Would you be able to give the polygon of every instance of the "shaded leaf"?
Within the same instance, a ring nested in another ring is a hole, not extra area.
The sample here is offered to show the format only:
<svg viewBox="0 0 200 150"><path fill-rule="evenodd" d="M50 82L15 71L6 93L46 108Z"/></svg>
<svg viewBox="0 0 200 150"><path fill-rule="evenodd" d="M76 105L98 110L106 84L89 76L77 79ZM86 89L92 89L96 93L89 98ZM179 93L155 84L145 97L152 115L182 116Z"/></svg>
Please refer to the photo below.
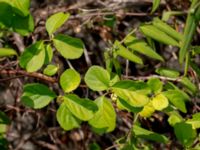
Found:
<svg viewBox="0 0 200 150"><path fill-rule="evenodd" d="M24 87L23 94L21 98L21 102L25 105L32 108L37 109L43 108L44 107L48 105L56 96L54 92L52 91L46 86L42 84L37 83L34 83L30 84L26 84Z"/></svg>
<svg viewBox="0 0 200 150"><path fill-rule="evenodd" d="M174 106L175 106L180 110L185 113L187 112L186 108L185 101L189 100L189 99L188 95L183 92L179 90L169 90L165 92L163 92L163 93Z"/></svg>
<svg viewBox="0 0 200 150"><path fill-rule="evenodd" d="M176 123L174 126L174 131L177 138L183 145L187 145L193 142L193 141L196 136L196 131L192 129L192 125L189 124L184 122L179 122L181 123Z"/></svg>
<svg viewBox="0 0 200 150"><path fill-rule="evenodd" d="M168 138L166 136L150 131L140 127L136 125L133 126L133 131L136 137L147 139L153 141L159 142L162 143L166 143L168 142Z"/></svg>
<svg viewBox="0 0 200 150"><path fill-rule="evenodd" d="M153 93L157 94L161 92L163 88L163 83L157 78L153 78L149 79L147 83L151 89Z"/></svg>

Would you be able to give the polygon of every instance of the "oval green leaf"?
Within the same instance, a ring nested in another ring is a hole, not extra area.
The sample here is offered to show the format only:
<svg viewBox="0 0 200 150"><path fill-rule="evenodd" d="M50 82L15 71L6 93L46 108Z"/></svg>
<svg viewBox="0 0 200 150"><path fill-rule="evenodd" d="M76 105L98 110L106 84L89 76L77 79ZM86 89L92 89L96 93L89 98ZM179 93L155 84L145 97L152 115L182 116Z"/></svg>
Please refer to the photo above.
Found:
<svg viewBox="0 0 200 150"><path fill-rule="evenodd" d="M72 94L70 94L63 97L64 98L64 102L69 110L70 110L71 113L79 119L85 121L87 121L94 117L95 112L97 112L98 108L96 104L92 101L87 99L82 99L78 97L79 96Z"/></svg>
<svg viewBox="0 0 200 150"><path fill-rule="evenodd" d="M59 51L61 55L67 59L76 59L80 57L83 53L84 49L84 45L82 41L80 39L71 37L66 35L60 35L62 34L58 35L53 39L53 41L54 45L58 51Z"/></svg>
<svg viewBox="0 0 200 150"><path fill-rule="evenodd" d="M94 116L90 121L89 119L89 123L92 127L100 129L105 129L105 132L110 132L114 130L116 125L116 114L111 102L107 99L104 97L99 97L99 98L95 100L95 104L96 103L98 107L98 111L94 114Z"/></svg>
<svg viewBox="0 0 200 150"><path fill-rule="evenodd" d="M52 76L56 74L58 70L58 66L52 65L48 65L44 70L43 72L45 75Z"/></svg>
<svg viewBox="0 0 200 150"><path fill-rule="evenodd" d="M73 69L68 69L64 72L63 72L60 78L60 84L65 93L71 92L72 91L76 89L79 85L81 81L81 78L79 73Z"/></svg>
<svg viewBox="0 0 200 150"><path fill-rule="evenodd" d="M66 22L70 15L71 14L67 13L66 14L62 12L61 12L54 14L47 19L46 24L46 29L48 33L50 36L59 28Z"/></svg>
<svg viewBox="0 0 200 150"><path fill-rule="evenodd" d="M90 67L88 71L87 71L84 79L86 83L89 88L95 91L100 91L107 90L109 87L110 80L110 76L107 70L106 70L99 66L95 66L95 65L91 67Z"/></svg>
<svg viewBox="0 0 200 150"><path fill-rule="evenodd" d="M75 128L79 128L81 121L74 117L73 115L68 109L65 103L62 103L58 109L56 115L57 120L59 124L63 129L67 131L70 130L74 129Z"/></svg>
<svg viewBox="0 0 200 150"><path fill-rule="evenodd" d="M36 109L39 109L44 107L48 105L56 96L54 92L52 91L46 86L42 84L36 83L32 83L34 84L26 84L24 87L23 94L21 98L21 102L26 106Z"/></svg>

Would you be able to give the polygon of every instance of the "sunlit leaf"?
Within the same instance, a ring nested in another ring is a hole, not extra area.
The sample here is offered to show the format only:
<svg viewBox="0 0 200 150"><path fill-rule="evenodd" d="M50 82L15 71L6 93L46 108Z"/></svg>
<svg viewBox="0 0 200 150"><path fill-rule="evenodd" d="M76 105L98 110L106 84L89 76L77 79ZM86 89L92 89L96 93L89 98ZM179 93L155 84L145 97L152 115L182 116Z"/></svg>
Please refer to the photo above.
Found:
<svg viewBox="0 0 200 150"><path fill-rule="evenodd" d="M70 110L71 113L79 119L85 121L87 121L91 119L98 110L98 108L96 104L92 101L88 99L82 99L77 96L78 95L71 94L69 94L63 97L64 98L64 102L69 110Z"/></svg>
<svg viewBox="0 0 200 150"><path fill-rule="evenodd" d="M50 36L59 28L66 22L70 15L71 14L67 13L66 14L62 12L57 12L59 13L54 14L47 19L46 24L46 29L47 31Z"/></svg>
<svg viewBox="0 0 200 150"><path fill-rule="evenodd" d="M17 53L14 49L8 48L0 48L0 57L5 57L10 56L17 55Z"/></svg>
<svg viewBox="0 0 200 150"><path fill-rule="evenodd" d="M60 84L62 88L64 91L65 92L67 93L72 91L76 89L79 85L81 81L81 79L80 75L76 70L72 69L68 69L66 70L65 70L62 74L60 78Z"/></svg>
<svg viewBox="0 0 200 150"><path fill-rule="evenodd" d="M109 88L110 76L108 72L106 72L108 71L99 66L97 66L93 65L95 66L90 67L88 71L87 71L85 76L84 79L89 88L90 88L95 91L100 91L107 90Z"/></svg>
<svg viewBox="0 0 200 150"><path fill-rule="evenodd" d="M58 70L58 66L52 65L48 65L44 70L43 72L45 75L52 76L56 74Z"/></svg>
<svg viewBox="0 0 200 150"><path fill-rule="evenodd" d="M167 98L165 97L166 96L161 93L157 95L152 99L152 104L155 109L156 110L160 110L160 111L167 107L169 103Z"/></svg>
<svg viewBox="0 0 200 150"><path fill-rule="evenodd" d="M141 58L133 53L127 49L122 45L121 44L119 41L115 41L114 46L116 50L116 54L122 57L131 61L135 63L142 64L143 64L143 62Z"/></svg>
<svg viewBox="0 0 200 150"><path fill-rule="evenodd" d="M75 59L79 58L83 54L84 46L83 42L80 39L72 37L65 35L60 34L56 36L55 37L53 40L54 45L61 55L67 59Z"/></svg>
<svg viewBox="0 0 200 150"><path fill-rule="evenodd" d="M131 35L127 36L125 39L125 43L127 47L133 50L138 52L139 53L143 54L149 57L162 61L164 61L164 59L149 46L144 41L140 40L135 37Z"/></svg>
<svg viewBox="0 0 200 150"><path fill-rule="evenodd" d="M179 43L174 39L170 36L168 35L164 32L152 25L143 25L139 27L141 28L140 29L142 33L148 37L149 37L155 40L164 44L169 45L178 46L179 48Z"/></svg>
<svg viewBox="0 0 200 150"><path fill-rule="evenodd" d="M72 130L74 128L79 128L81 121L79 120L75 117L73 115L68 109L65 103L63 102L58 109L56 115L57 120L60 125L63 129L69 131L67 130Z"/></svg>
<svg viewBox="0 0 200 150"><path fill-rule="evenodd" d="M156 11L160 4L160 0L153 0L153 6L151 12L152 13Z"/></svg>
<svg viewBox="0 0 200 150"><path fill-rule="evenodd" d="M90 121L89 119L89 124L95 128L105 129L105 132L110 132L114 130L116 125L116 114L111 102L107 99L104 97L99 97L99 98L95 100L95 104L96 103L98 107L98 111L94 114L94 116Z"/></svg>

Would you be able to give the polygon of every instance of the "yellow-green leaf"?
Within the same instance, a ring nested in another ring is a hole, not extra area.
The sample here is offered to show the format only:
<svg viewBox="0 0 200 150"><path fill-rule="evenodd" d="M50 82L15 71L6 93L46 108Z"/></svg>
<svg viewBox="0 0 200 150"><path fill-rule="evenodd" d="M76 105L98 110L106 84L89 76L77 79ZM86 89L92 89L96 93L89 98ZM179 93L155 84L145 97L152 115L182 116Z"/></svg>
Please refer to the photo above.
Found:
<svg viewBox="0 0 200 150"><path fill-rule="evenodd" d="M76 89L79 85L81 81L81 79L80 75L76 70L72 69L68 69L64 72L63 72L60 78L60 84L65 93L71 92L72 91Z"/></svg>
<svg viewBox="0 0 200 150"><path fill-rule="evenodd" d="M156 95L152 100L152 104L155 109L156 110L160 110L160 111L166 108L167 106L168 108L169 103L167 98L166 98L164 94L161 93L161 94Z"/></svg>
<svg viewBox="0 0 200 150"><path fill-rule="evenodd" d="M142 33L148 37L149 37L157 41L167 45L178 46L179 48L179 43L174 39L170 36L168 35L164 32L152 25L144 25L140 26L140 29Z"/></svg>
<svg viewBox="0 0 200 150"><path fill-rule="evenodd" d="M48 33L50 36L60 27L66 22L70 15L71 14L67 13L66 14L62 12L60 12L55 14L51 16L50 16L46 22L46 29Z"/></svg>
<svg viewBox="0 0 200 150"><path fill-rule="evenodd" d="M0 48L0 57L5 57L10 56L17 55L16 51L14 49L8 48Z"/></svg>

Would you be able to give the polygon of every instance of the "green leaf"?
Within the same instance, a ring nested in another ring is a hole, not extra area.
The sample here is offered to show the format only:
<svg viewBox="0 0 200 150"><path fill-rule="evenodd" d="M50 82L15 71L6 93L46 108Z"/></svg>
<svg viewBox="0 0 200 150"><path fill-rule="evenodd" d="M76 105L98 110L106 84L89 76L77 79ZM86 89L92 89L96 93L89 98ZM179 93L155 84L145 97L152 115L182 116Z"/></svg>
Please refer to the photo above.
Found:
<svg viewBox="0 0 200 150"><path fill-rule="evenodd" d="M175 30L170 26L164 22L162 21L158 18L154 18L153 23L153 25L159 29L160 30L164 32L173 38L178 41L181 41L183 39L183 35Z"/></svg>
<svg viewBox="0 0 200 150"><path fill-rule="evenodd" d="M101 129L105 129L105 132L110 132L114 130L116 125L116 114L111 102L103 96L98 98L95 100L95 104L96 103L98 107L98 111L94 114L94 116L90 121L89 119L89 123L92 127Z"/></svg>
<svg viewBox="0 0 200 150"><path fill-rule="evenodd" d="M17 53L14 49L8 48L0 48L0 57L5 57L10 56L17 55Z"/></svg>
<svg viewBox="0 0 200 150"><path fill-rule="evenodd" d="M192 82L191 82L189 78L185 77L181 78L180 84L181 83L194 94L196 94L197 90L196 84L195 86Z"/></svg>
<svg viewBox="0 0 200 150"><path fill-rule="evenodd" d="M192 119L188 119L186 122L186 123L191 124L193 129L199 129L200 127L200 113L197 113L193 115Z"/></svg>
<svg viewBox="0 0 200 150"><path fill-rule="evenodd" d="M13 9L17 14L21 16L25 16L29 15L30 0L13 0L12 3Z"/></svg>
<svg viewBox="0 0 200 150"><path fill-rule="evenodd" d="M178 90L169 90L165 92L162 93L168 98L168 99L171 103L181 111L185 113L187 112L186 108L185 101L189 100L189 98L187 94L182 91Z"/></svg>
<svg viewBox="0 0 200 150"><path fill-rule="evenodd" d="M160 111L167 107L168 107L169 103L167 98L164 96L166 95L164 95L161 93L157 95L152 99L152 104L155 109L156 110L160 110Z"/></svg>
<svg viewBox="0 0 200 150"><path fill-rule="evenodd" d="M117 108L121 110L125 110L129 112L137 113L141 111L143 109L140 107L134 107L131 105L125 100L123 100L123 99L118 97L117 100L116 105L117 103Z"/></svg>
<svg viewBox="0 0 200 150"><path fill-rule="evenodd" d="M147 139L153 141L159 142L162 143L166 143L168 142L168 138L166 136L150 131L140 127L136 125L133 126L133 131L136 137Z"/></svg>
<svg viewBox="0 0 200 150"><path fill-rule="evenodd" d="M7 131L7 125L3 124L0 124L0 135L5 134Z"/></svg>
<svg viewBox="0 0 200 150"><path fill-rule="evenodd" d="M6 114L4 112L0 111L0 124L10 124L10 120Z"/></svg>
<svg viewBox="0 0 200 150"><path fill-rule="evenodd" d="M21 54L20 61L20 66L23 68L27 68L25 69L29 72L33 72L38 70L43 66L45 58L45 51L43 41L39 41L26 48L22 55Z"/></svg>
<svg viewBox="0 0 200 150"><path fill-rule="evenodd" d="M9 3L5 3L1 1L0 2L0 11L1 9L0 14L0 29L1 27L1 26L5 26L9 28L11 25L13 14L12 8L11 5L7 4Z"/></svg>
<svg viewBox="0 0 200 150"><path fill-rule="evenodd" d="M182 122L183 120L184 119L180 116L181 115L176 112L174 112L171 114L170 115L168 119L169 124L174 127L175 124L178 123Z"/></svg>
<svg viewBox="0 0 200 150"><path fill-rule="evenodd" d="M180 76L180 73L177 71L172 69L166 68L160 67L162 68L157 68L155 72L163 76L164 76L172 78L176 78Z"/></svg>
<svg viewBox="0 0 200 150"><path fill-rule="evenodd" d="M56 36L53 40L54 45L58 51L59 51L61 55L67 59L75 59L80 58L83 53L84 49L84 45L82 41L80 39L71 37L66 35L65 35L60 34Z"/></svg>
<svg viewBox="0 0 200 150"><path fill-rule="evenodd" d="M49 17L46 22L46 29L48 33L50 36L59 28L67 21L70 15L71 14L67 13L66 14L62 12L58 12L60 13L57 13Z"/></svg>
<svg viewBox="0 0 200 150"><path fill-rule="evenodd" d="M30 84L26 84L24 87L23 96L22 94L21 101L22 103L27 106L35 109L39 109L44 107L48 105L56 96L54 92L52 91L46 86L42 84L37 83L34 83Z"/></svg>
<svg viewBox="0 0 200 150"><path fill-rule="evenodd" d="M87 99L82 99L77 96L78 95L71 94L69 94L63 97L64 98L64 102L69 110L70 110L71 113L79 119L85 121L87 121L91 119L98 110L98 108L96 104L92 101Z"/></svg>
<svg viewBox="0 0 200 150"><path fill-rule="evenodd" d="M142 33L146 36L151 38L157 41L167 45L178 46L179 48L179 43L174 39L170 36L168 35L164 32L155 27L156 26L150 25L144 25L140 26L140 29Z"/></svg>
<svg viewBox="0 0 200 150"><path fill-rule="evenodd" d="M153 78L149 79L147 83L151 89L153 93L157 94L161 92L163 88L163 83L157 78Z"/></svg>
<svg viewBox="0 0 200 150"><path fill-rule="evenodd" d="M124 80L123 80L121 81L119 81L112 86L114 88L126 89L132 91L136 91L140 93L142 93L146 95L151 94L151 90L150 88L145 82L141 81Z"/></svg>
<svg viewBox="0 0 200 150"><path fill-rule="evenodd" d="M48 65L44 70L43 72L45 75L52 76L56 74L58 70L58 66L52 65Z"/></svg>
<svg viewBox="0 0 200 150"><path fill-rule="evenodd" d="M149 103L144 106L142 110L139 114L141 115L139 116L146 117L150 117L155 111L155 109L153 105L152 106L152 101L149 102Z"/></svg>
<svg viewBox="0 0 200 150"><path fill-rule="evenodd" d="M112 89L113 92L119 97L123 99L129 104L134 107L141 107L145 105L149 102L149 98L140 91L133 91L129 89L123 87L117 86L119 87L113 86Z"/></svg>
<svg viewBox="0 0 200 150"><path fill-rule="evenodd" d="M193 142L193 141L196 136L196 132L193 128L192 130L192 125L189 124L184 122L179 122L181 123L176 123L174 126L174 131L177 138L183 145L187 145Z"/></svg>
<svg viewBox="0 0 200 150"><path fill-rule="evenodd" d="M107 90L109 88L110 76L108 72L106 72L108 71L99 66L95 66L95 65L91 67L90 67L88 71L87 71L85 76L84 79L86 83L89 88L95 91L100 91Z"/></svg>
<svg viewBox="0 0 200 150"><path fill-rule="evenodd" d="M122 57L131 61L135 63L142 64L143 64L143 62L141 58L134 54L123 46L121 45L119 41L115 41L114 45L115 51L116 49L116 54Z"/></svg>
<svg viewBox="0 0 200 150"><path fill-rule="evenodd" d="M45 59L44 64L47 64L51 62L53 57L53 50L50 44L46 44L48 45L45 45Z"/></svg>
<svg viewBox="0 0 200 150"><path fill-rule="evenodd" d="M124 43L125 41L126 46L131 49L138 52L139 53L143 54L149 57L162 61L164 61L164 59L149 46L143 41L138 39L134 36L132 35L130 35L126 37Z"/></svg>
<svg viewBox="0 0 200 150"><path fill-rule="evenodd" d="M193 38L193 36L196 30L196 28L198 24L198 20L196 20L195 15L193 13L189 12L187 18L185 27L184 32L183 38L181 42L181 46L179 52L179 62L182 64L183 63L187 53L190 48L191 43ZM194 6L195 8L199 1L200 0L193 0L191 5L190 10L194 9Z"/></svg>
<svg viewBox="0 0 200 150"><path fill-rule="evenodd" d="M19 15L14 15L12 19L12 27L14 31L22 35L22 36L26 36L30 34L32 31L33 33L34 27L34 21L32 15L29 15L25 17L23 17Z"/></svg>
<svg viewBox="0 0 200 150"><path fill-rule="evenodd" d="M69 110L66 105L67 104L63 102L58 109L56 115L57 120L60 125L63 129L67 131L70 130L74 129L75 128L79 128L81 121L79 120L75 117L73 115Z"/></svg>
<svg viewBox="0 0 200 150"><path fill-rule="evenodd" d="M153 6L151 12L152 13L156 11L160 4L160 0L153 0Z"/></svg>
<svg viewBox="0 0 200 150"><path fill-rule="evenodd" d="M60 84L65 93L68 93L76 89L79 85L81 81L81 79L80 75L76 70L72 69L67 69L67 70L63 72L60 78Z"/></svg>

